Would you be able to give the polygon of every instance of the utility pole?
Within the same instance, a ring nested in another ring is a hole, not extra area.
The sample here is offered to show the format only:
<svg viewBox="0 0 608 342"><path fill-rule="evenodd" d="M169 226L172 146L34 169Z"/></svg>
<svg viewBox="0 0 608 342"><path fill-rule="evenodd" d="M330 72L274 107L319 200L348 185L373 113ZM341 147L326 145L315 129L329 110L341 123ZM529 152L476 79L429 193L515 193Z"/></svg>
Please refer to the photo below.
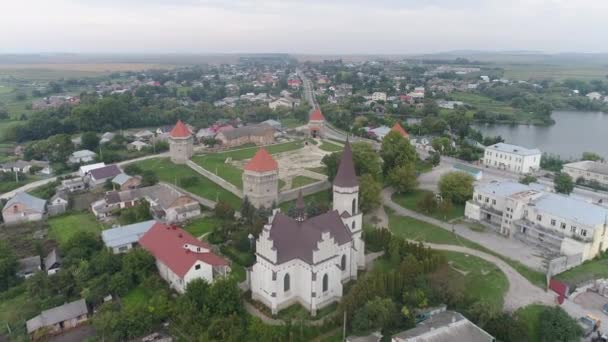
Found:
<svg viewBox="0 0 608 342"><path fill-rule="evenodd" d="M343 322L343 336L342 341L345 341L346 339L346 327L347 313L348 312L344 311Z"/></svg>

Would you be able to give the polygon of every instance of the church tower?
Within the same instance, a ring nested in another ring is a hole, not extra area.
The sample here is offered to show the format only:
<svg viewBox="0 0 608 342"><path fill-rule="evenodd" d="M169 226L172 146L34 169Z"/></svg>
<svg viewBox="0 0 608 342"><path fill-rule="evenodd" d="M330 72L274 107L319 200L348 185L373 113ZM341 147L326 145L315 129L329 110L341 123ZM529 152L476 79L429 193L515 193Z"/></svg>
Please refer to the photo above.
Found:
<svg viewBox="0 0 608 342"><path fill-rule="evenodd" d="M178 120L176 124L170 133L169 141L170 147L170 157L172 162L178 164L184 164L192 157L193 153L193 139L192 135L188 129L182 121Z"/></svg>
<svg viewBox="0 0 608 342"><path fill-rule="evenodd" d="M333 208L340 214L345 225L349 228L355 245L357 265L360 269L365 267L365 258L364 243L362 239L362 214L359 209L359 182L355 170L351 146L348 140L343 150L338 170L333 182Z"/></svg>
<svg viewBox="0 0 608 342"><path fill-rule="evenodd" d="M243 192L248 198L254 207L258 208L262 207L269 208L278 203L278 197L279 173L278 164L263 147L258 150L253 158L245 165L243 175Z"/></svg>

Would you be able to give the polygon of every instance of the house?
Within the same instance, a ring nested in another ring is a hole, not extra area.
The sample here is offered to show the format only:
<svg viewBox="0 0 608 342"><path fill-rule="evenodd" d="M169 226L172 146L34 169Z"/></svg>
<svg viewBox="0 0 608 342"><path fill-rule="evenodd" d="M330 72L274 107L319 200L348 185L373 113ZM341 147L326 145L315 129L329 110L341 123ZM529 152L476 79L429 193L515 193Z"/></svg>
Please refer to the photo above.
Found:
<svg viewBox="0 0 608 342"><path fill-rule="evenodd" d="M216 134L216 132L211 128L202 128L197 132L196 136L197 140L198 141L200 142L206 139L214 138Z"/></svg>
<svg viewBox="0 0 608 342"><path fill-rule="evenodd" d="M127 150L135 150L140 151L145 148L150 147L151 145L147 143L142 141L137 140L127 144Z"/></svg>
<svg viewBox="0 0 608 342"><path fill-rule="evenodd" d="M101 144L105 144L111 141L116 135L116 134L111 132L107 132L102 135L99 143Z"/></svg>
<svg viewBox="0 0 608 342"><path fill-rule="evenodd" d="M113 228L102 231L102 239L105 246L115 254L124 253L137 246L140 238L155 225L161 223L155 220L146 221L137 223Z"/></svg>
<svg viewBox="0 0 608 342"><path fill-rule="evenodd" d="M93 161L94 161L97 156L97 154L91 151L87 150L80 150L72 153L68 159L69 163L74 164L78 164L89 163Z"/></svg>
<svg viewBox="0 0 608 342"><path fill-rule="evenodd" d="M85 178L90 186L97 186L102 185L108 180L110 180L123 172L116 164L113 164L90 170L87 174Z"/></svg>
<svg viewBox="0 0 608 342"><path fill-rule="evenodd" d="M587 94L586 93L586 97L593 101L598 101L602 99L602 95L600 93L596 92L591 92Z"/></svg>
<svg viewBox="0 0 608 342"><path fill-rule="evenodd" d="M308 128L312 137L315 138L319 137L323 137L325 132L325 118L322 113L320 109L315 109L309 116Z"/></svg>
<svg viewBox="0 0 608 342"><path fill-rule="evenodd" d="M42 330L45 333L53 335L60 334L68 330L79 326L88 320L88 310L87 305L84 299L80 299L51 309L42 311L41 314L34 317L26 322L27 331L31 338L37 335L37 332Z"/></svg>
<svg viewBox="0 0 608 342"><path fill-rule="evenodd" d="M120 173L112 179L112 183L118 186L118 190L125 190L134 189L140 186L141 184L141 178L137 176L131 176L124 173Z"/></svg>
<svg viewBox="0 0 608 342"><path fill-rule="evenodd" d="M69 198L66 192L62 191L57 191L55 195L51 198L47 206L47 211L49 216L59 215L63 213L67 210L69 203Z"/></svg>
<svg viewBox="0 0 608 342"><path fill-rule="evenodd" d="M586 182L595 181L604 186L608 186L608 163L600 161L580 161L563 165L562 172L569 174L574 180L584 179Z"/></svg>
<svg viewBox="0 0 608 342"><path fill-rule="evenodd" d="M269 102L269 108L273 110L274 110L281 107L291 109L296 108L294 107L299 106L300 102L301 101L291 98L282 97L274 101Z"/></svg>
<svg viewBox="0 0 608 342"><path fill-rule="evenodd" d="M563 255L573 257L578 257L580 261L592 259L608 248L608 236L604 233L607 227L608 209L576 197L557 194L545 191L541 185L537 184L526 185L513 182L493 182L488 184L479 185L475 187L473 197L465 206L465 217L482 223L490 227L499 233L510 238L515 238L531 245L538 246L551 256Z"/></svg>
<svg viewBox="0 0 608 342"><path fill-rule="evenodd" d="M12 162L6 162L2 164L0 164L0 171L5 172L13 172L28 173L32 165L31 163L26 161L20 160Z"/></svg>
<svg viewBox="0 0 608 342"><path fill-rule="evenodd" d="M299 79L293 79L289 78L287 82L289 87L292 88L296 89L300 87L302 83L303 82Z"/></svg>
<svg viewBox="0 0 608 342"><path fill-rule="evenodd" d="M93 164L85 165L80 166L79 171L79 173L80 177L84 177L88 175L89 172L95 169L104 167L106 166L105 163L101 162L102 163L97 163Z"/></svg>
<svg viewBox="0 0 608 342"><path fill-rule="evenodd" d="M278 121L270 119L265 121L264 121L260 124L264 124L267 125L271 127L275 130L277 131L281 131L282 129L282 124Z"/></svg>
<svg viewBox="0 0 608 342"><path fill-rule="evenodd" d="M59 188L60 191L66 191L70 193L72 193L86 190L86 185L82 177L75 177L75 178L63 180L60 185Z"/></svg>
<svg viewBox="0 0 608 342"><path fill-rule="evenodd" d="M460 313L452 311L448 311L444 308L442 311L434 314L416 325L416 327L399 333L392 336L391 342L494 342L495 338L491 335L470 321Z"/></svg>
<svg viewBox="0 0 608 342"><path fill-rule="evenodd" d="M497 144L486 147L484 152L483 163L486 167L490 167L521 174L525 174L534 172L540 170L541 151L537 149L529 149L524 147L503 143L497 143Z"/></svg>
<svg viewBox="0 0 608 342"><path fill-rule="evenodd" d="M318 310L340 300L343 294L343 283L356 278L358 270L365 267L365 244L362 238L362 214L359 208L359 184L355 171L350 144L347 142L344 149L333 185L333 210L313 217L306 217L305 205L301 192L296 202L295 218L282 214L279 209L274 209L256 242L256 262L249 271L249 275L252 298L263 303L275 314L279 311L297 302L315 315Z"/></svg>
<svg viewBox="0 0 608 342"><path fill-rule="evenodd" d="M228 262L223 258L215 254L209 245L197 239L179 227L162 224L154 224L139 240L140 246L154 256L160 276L174 289L180 293L184 293L189 283L194 280L201 279L211 283L218 277L226 276L230 270Z"/></svg>
<svg viewBox="0 0 608 342"><path fill-rule="evenodd" d="M143 130L141 130L135 133L133 136L136 140L143 141L148 141L152 138L154 137L154 133L149 130L145 129Z"/></svg>
<svg viewBox="0 0 608 342"><path fill-rule="evenodd" d="M28 278L37 272L41 271L41 266L42 264L40 256L32 256L24 258L18 260L18 267L17 276L24 278Z"/></svg>
<svg viewBox="0 0 608 342"><path fill-rule="evenodd" d="M137 188L132 190L116 191L107 192L103 199L96 201L91 204L91 209L94 215L98 218L104 218L110 216L114 212L123 209L132 207L138 204L141 196Z"/></svg>
<svg viewBox="0 0 608 342"><path fill-rule="evenodd" d="M371 97L371 100L374 101L386 101L387 99L387 94L384 92L374 92Z"/></svg>
<svg viewBox="0 0 608 342"><path fill-rule="evenodd" d="M44 260L44 264L47 274L52 275L59 271L59 270L61 266L61 258L58 253L57 249L55 248L48 254Z"/></svg>
<svg viewBox="0 0 608 342"><path fill-rule="evenodd" d="M24 192L18 192L15 196L8 200L2 210L2 214L5 224L13 224L17 223L39 221L43 219L46 208L46 200L41 199Z"/></svg>
<svg viewBox="0 0 608 342"><path fill-rule="evenodd" d="M216 139L220 141L224 147L233 147L249 143L253 143L257 145L266 145L274 142L274 130L271 126L264 124L255 125L245 126L226 131L221 131L216 135Z"/></svg>
<svg viewBox="0 0 608 342"><path fill-rule="evenodd" d="M381 140L392 130L387 126L382 126L374 128L368 130L368 135L372 138L379 139L377 140Z"/></svg>

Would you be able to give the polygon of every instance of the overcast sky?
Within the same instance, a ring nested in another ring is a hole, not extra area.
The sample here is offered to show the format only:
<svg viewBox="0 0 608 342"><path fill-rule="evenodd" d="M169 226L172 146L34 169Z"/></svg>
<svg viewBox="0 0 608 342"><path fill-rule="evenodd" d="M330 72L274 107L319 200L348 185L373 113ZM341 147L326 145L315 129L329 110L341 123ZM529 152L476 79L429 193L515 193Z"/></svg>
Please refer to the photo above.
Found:
<svg viewBox="0 0 608 342"><path fill-rule="evenodd" d="M608 52L608 0L308 0L0 0L0 53L31 52L132 53L209 53L278 52L319 54L352 53L376 54L436 52L467 49L484 50L531 50L551 52Z"/></svg>

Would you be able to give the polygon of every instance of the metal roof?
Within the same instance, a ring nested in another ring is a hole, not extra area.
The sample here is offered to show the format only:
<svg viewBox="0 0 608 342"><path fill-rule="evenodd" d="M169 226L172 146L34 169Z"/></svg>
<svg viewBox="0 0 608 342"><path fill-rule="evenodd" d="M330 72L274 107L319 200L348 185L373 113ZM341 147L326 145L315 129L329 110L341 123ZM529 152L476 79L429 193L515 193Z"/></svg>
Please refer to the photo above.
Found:
<svg viewBox="0 0 608 342"><path fill-rule="evenodd" d="M525 147L503 143L498 143L487 147L489 149L507 153L511 153L523 156L533 155L542 153L539 149L529 149Z"/></svg>
<svg viewBox="0 0 608 342"><path fill-rule="evenodd" d="M352 152L350 143L347 141L343 150L338 170L333 182L333 185L346 188L358 186L358 181L355 170L354 165Z"/></svg>
<svg viewBox="0 0 608 342"><path fill-rule="evenodd" d="M89 313L84 298L70 303L47 310L41 312L41 314L34 317L26 322L27 330L29 334L43 327L49 326L87 314Z"/></svg>
<svg viewBox="0 0 608 342"><path fill-rule="evenodd" d="M102 239L105 245L110 248L119 247L131 243L137 242L141 236L142 236L153 226L158 222L155 220L149 220L133 224L109 229L102 231Z"/></svg>
<svg viewBox="0 0 608 342"><path fill-rule="evenodd" d="M582 200L574 197L550 193L546 193L534 202L534 205L539 209L552 215L565 219L591 226L597 226L605 223L608 218L608 209Z"/></svg>
<svg viewBox="0 0 608 342"><path fill-rule="evenodd" d="M46 200L41 199L24 192L19 192L6 203L3 210L8 208L18 203L21 203L29 209L35 210L39 212L44 212L46 204Z"/></svg>

